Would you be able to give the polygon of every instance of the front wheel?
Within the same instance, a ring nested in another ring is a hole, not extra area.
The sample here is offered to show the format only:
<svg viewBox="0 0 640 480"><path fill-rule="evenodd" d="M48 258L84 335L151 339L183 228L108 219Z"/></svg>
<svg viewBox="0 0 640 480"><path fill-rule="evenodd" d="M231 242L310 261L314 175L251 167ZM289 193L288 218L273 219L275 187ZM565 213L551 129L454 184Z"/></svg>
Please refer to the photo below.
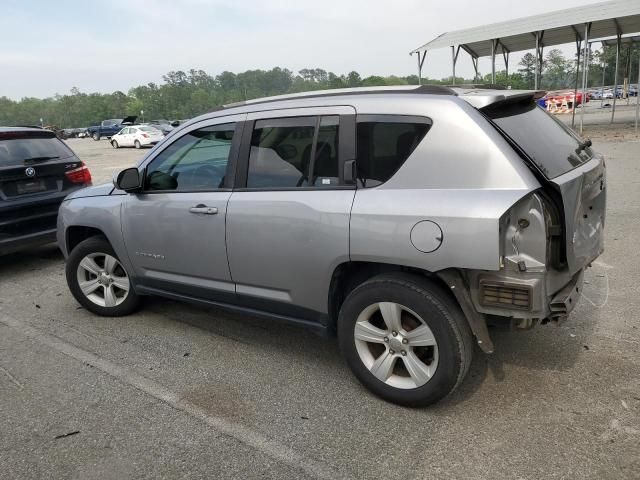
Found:
<svg viewBox="0 0 640 480"><path fill-rule="evenodd" d="M135 140L135 141L134 145L136 149L140 149L142 145L141 144L138 140Z"/></svg>
<svg viewBox="0 0 640 480"><path fill-rule="evenodd" d="M96 132L96 133L93 134L92 137L94 141L99 141L101 137L100 138L100 134Z"/></svg>
<svg viewBox="0 0 640 480"><path fill-rule="evenodd" d="M105 316L122 316L127 315L135 311L139 304L139 298L133 288L129 274L120 261L109 243L104 237L96 236L83 241L75 247L67 259L66 268L66 279L71 292L77 301L88 310L98 315Z"/></svg>
<svg viewBox="0 0 640 480"><path fill-rule="evenodd" d="M340 311L338 322L338 333L341 352L355 375L369 390L388 401L405 406L418 407L433 404L451 393L463 380L471 363L473 348L472 336L468 324L459 307L445 290L438 284L420 276L398 273L377 276L359 286L349 294Z"/></svg>
<svg viewBox="0 0 640 480"><path fill-rule="evenodd" d="M116 140L112 140L111 142L112 146L114 149L118 149L119 147L119 146Z"/></svg>

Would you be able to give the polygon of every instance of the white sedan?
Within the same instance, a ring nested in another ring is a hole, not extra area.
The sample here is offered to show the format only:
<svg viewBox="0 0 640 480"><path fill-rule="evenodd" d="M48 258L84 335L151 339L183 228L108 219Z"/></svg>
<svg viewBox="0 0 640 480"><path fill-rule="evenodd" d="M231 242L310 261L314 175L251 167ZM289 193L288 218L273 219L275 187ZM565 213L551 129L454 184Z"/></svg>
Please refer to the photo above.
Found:
<svg viewBox="0 0 640 480"><path fill-rule="evenodd" d="M119 133L111 137L111 144L113 148L128 147L142 148L144 146L152 146L154 145L164 138L164 134L158 129L148 126L131 126L123 128Z"/></svg>

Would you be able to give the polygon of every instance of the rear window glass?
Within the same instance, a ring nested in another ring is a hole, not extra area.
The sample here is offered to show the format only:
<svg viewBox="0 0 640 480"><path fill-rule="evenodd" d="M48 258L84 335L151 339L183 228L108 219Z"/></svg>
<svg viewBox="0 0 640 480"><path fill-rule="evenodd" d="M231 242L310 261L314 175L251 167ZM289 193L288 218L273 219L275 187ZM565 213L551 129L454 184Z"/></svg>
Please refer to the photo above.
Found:
<svg viewBox="0 0 640 480"><path fill-rule="evenodd" d="M158 129L152 127L148 127L144 126L142 127L138 127L139 130L146 132L154 132L152 133L158 132Z"/></svg>
<svg viewBox="0 0 640 480"><path fill-rule="evenodd" d="M378 116L383 120L377 121L357 121L357 172L358 182L361 187L365 188L378 186L391 178L402 165L421 141L431 126L425 123L400 122L394 121L390 122L384 121L383 116Z"/></svg>
<svg viewBox="0 0 640 480"><path fill-rule="evenodd" d="M591 158L593 153L589 147L583 147L579 138L568 127L534 103L527 102L493 107L482 111L491 119L516 143L527 153L547 178L554 178L568 172Z"/></svg>
<svg viewBox="0 0 640 480"><path fill-rule="evenodd" d="M66 145L55 137L43 138L4 138L0 133L0 167L5 166L21 165L39 161L44 161L48 159L62 159L72 157L74 154Z"/></svg>

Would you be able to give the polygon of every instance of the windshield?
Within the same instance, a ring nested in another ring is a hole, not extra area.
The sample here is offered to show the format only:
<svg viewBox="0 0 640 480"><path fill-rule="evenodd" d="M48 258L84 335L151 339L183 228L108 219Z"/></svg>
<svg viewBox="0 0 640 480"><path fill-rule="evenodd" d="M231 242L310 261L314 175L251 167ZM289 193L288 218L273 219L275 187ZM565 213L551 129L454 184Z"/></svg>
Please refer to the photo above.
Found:
<svg viewBox="0 0 640 480"><path fill-rule="evenodd" d="M534 103L527 101L526 103L504 104L486 108L482 111L502 130L525 151L547 178L551 179L564 174L590 159L593 153L587 143L582 142L578 136L561 122Z"/></svg>
<svg viewBox="0 0 640 480"><path fill-rule="evenodd" d="M0 167L7 166L24 165L26 160L62 159L72 157L73 153L63 143L53 136L48 138L21 138L3 139L0 135Z"/></svg>

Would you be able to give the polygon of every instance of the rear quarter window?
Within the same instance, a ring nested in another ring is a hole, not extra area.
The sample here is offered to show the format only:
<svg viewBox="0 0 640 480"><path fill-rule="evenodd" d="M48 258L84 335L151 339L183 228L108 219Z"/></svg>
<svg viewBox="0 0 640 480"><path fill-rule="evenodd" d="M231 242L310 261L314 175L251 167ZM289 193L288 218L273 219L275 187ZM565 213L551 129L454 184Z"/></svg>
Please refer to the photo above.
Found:
<svg viewBox="0 0 640 480"><path fill-rule="evenodd" d="M358 185L363 188L368 188L378 186L390 179L399 169L426 135L431 125L430 119L411 117L376 115L372 116L362 115L357 118L357 157L356 161L357 169Z"/></svg>
<svg viewBox="0 0 640 480"><path fill-rule="evenodd" d="M593 152L583 144L577 135L560 121L532 102L528 101L518 103L492 106L482 110L496 125L528 155L547 178L551 179L566 173L592 158Z"/></svg>

